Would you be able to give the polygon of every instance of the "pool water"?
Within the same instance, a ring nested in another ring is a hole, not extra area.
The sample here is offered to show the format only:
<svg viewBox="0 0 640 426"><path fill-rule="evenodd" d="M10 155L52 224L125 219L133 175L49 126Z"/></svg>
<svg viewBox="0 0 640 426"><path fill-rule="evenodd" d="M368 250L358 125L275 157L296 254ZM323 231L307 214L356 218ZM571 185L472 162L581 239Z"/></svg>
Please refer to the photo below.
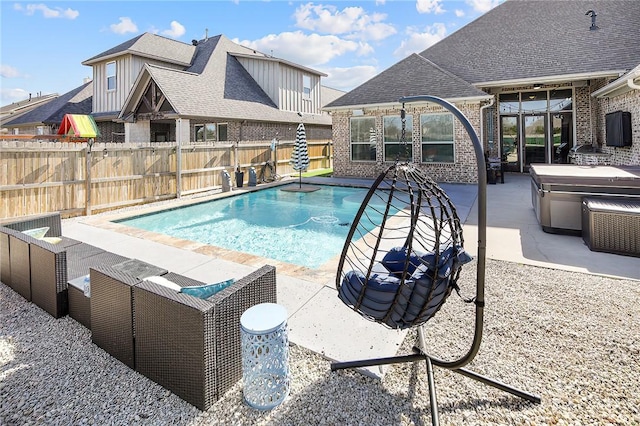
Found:
<svg viewBox="0 0 640 426"><path fill-rule="evenodd" d="M165 211L116 221L125 225L189 240L312 268L316 268L341 252L352 222L366 194L366 189L331 186L321 186L321 190L306 193L282 191L280 187L266 189Z"/></svg>

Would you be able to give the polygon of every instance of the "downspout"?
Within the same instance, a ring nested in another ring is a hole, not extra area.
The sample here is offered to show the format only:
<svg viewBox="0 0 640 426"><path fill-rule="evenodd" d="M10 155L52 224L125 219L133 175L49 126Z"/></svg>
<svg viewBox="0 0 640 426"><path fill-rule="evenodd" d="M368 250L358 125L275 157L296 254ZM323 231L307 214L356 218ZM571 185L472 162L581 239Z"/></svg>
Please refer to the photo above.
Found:
<svg viewBox="0 0 640 426"><path fill-rule="evenodd" d="M492 96L490 103L481 107L480 110L480 140L483 145L484 143L484 110L494 105L495 101L495 96ZM498 145L498 156L501 157L500 148Z"/></svg>

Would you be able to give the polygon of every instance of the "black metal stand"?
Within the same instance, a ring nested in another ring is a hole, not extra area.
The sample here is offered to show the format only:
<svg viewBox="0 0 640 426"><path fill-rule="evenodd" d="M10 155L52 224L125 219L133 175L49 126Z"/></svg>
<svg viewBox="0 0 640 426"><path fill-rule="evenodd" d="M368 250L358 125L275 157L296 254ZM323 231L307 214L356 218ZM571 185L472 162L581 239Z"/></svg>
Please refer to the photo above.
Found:
<svg viewBox="0 0 640 426"><path fill-rule="evenodd" d="M480 141L470 122L459 109L449 102L437 97L428 95L403 97L398 101L404 105L405 102L428 102L435 103L448 110L462 123L472 142L475 152L478 176L478 193L477 197L478 211L478 248L477 259L474 338L469 351L457 360L451 361L446 361L435 358L427 354L424 349L426 344L422 327L418 327L418 334L419 346L414 347L414 354L374 359L347 362L331 363L331 370L347 369L380 365L411 362L423 360L426 362L433 426L439 425L436 393L433 370L433 365L447 369L537 404L541 403L541 397L515 388L493 379L486 377L462 367L471 362L479 350L483 331L484 293L486 253L486 195L487 175L483 149Z"/></svg>
<svg viewBox="0 0 640 426"><path fill-rule="evenodd" d="M439 420L438 407L434 377L433 365L443 367L489 386L496 388L536 404L541 404L541 397L537 395L521 390L496 380L461 367L453 368L449 367L447 362L443 362L430 356L417 346L413 346L414 354L404 355L382 358L354 361L331 363L331 371L343 369L348 369L383 365L412 362L424 360L426 362L431 411L432 425L439 426ZM419 340L424 343L423 331L421 327L418 330Z"/></svg>

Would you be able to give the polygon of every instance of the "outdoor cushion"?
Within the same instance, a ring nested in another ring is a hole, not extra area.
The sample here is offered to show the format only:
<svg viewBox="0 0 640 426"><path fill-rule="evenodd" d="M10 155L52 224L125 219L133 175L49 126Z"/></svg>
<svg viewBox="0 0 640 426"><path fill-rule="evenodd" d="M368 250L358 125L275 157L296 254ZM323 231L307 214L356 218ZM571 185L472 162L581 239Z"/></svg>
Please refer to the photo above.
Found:
<svg viewBox="0 0 640 426"><path fill-rule="evenodd" d="M22 233L23 233L37 239L42 239L50 229L49 227L41 227L39 228L35 228L22 231Z"/></svg>
<svg viewBox="0 0 640 426"><path fill-rule="evenodd" d="M405 247L396 247L391 249L388 253L386 253L381 262L390 273L401 275L404 271L404 266L407 255L407 251ZM412 251L409 264L407 270L407 274L412 274L421 263L420 258L424 255L421 253Z"/></svg>
<svg viewBox="0 0 640 426"><path fill-rule="evenodd" d="M393 275L389 274L373 274L368 281L360 271L349 271L344 277L339 290L339 296L342 301L348 305L353 306L357 304L363 285L366 281L365 295L359 308L360 312L367 316L377 320L383 319L395 297L400 285L400 279Z"/></svg>
<svg viewBox="0 0 640 426"><path fill-rule="evenodd" d="M202 299L206 299L212 296L223 289L228 287L234 283L236 279L230 279L222 282L196 286L186 286L181 288L180 292L194 296Z"/></svg>
<svg viewBox="0 0 640 426"><path fill-rule="evenodd" d="M164 286L177 292L181 292L180 291L182 287L179 285L170 281L163 277L159 276L152 276L150 277L146 277L145 279L146 281L150 281L156 284Z"/></svg>
<svg viewBox="0 0 640 426"><path fill-rule="evenodd" d="M63 238L59 237L43 237L38 239L42 240L51 244L57 244L61 242Z"/></svg>

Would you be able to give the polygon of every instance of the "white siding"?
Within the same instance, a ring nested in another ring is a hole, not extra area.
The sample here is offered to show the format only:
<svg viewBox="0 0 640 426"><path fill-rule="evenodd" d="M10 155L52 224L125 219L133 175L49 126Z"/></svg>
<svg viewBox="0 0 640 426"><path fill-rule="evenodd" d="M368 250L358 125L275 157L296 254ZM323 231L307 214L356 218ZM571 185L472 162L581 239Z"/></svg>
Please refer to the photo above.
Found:
<svg viewBox="0 0 640 426"><path fill-rule="evenodd" d="M106 64L114 61L113 59L99 63L93 66L94 83L93 86L93 103L92 107L94 113L119 112L145 63L163 66L175 69L182 69L182 67L164 62L127 54L115 59L116 65L116 71L117 87L115 91L107 91L106 68Z"/></svg>
<svg viewBox="0 0 640 426"><path fill-rule="evenodd" d="M249 58L239 57L238 59L241 64L276 105L280 109L280 104L278 87L279 81L280 63L273 61L258 60Z"/></svg>
<svg viewBox="0 0 640 426"><path fill-rule="evenodd" d="M320 76L274 61L239 57L239 61L251 76L282 111L288 111L301 112L307 114L320 114L321 101ZM303 99L303 75L309 76L311 83L310 99Z"/></svg>

